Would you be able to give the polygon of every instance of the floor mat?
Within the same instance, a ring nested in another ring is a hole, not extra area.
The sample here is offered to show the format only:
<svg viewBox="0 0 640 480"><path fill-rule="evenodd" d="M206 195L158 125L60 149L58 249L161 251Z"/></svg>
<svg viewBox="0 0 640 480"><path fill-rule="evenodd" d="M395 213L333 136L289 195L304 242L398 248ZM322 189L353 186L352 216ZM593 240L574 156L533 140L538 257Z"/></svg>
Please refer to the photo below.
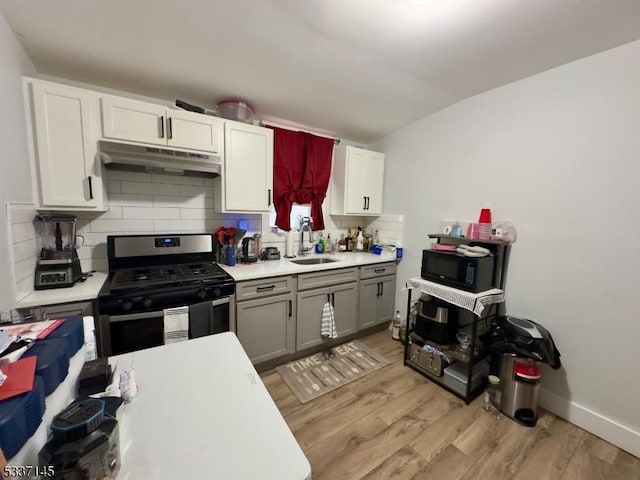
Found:
<svg viewBox="0 0 640 480"><path fill-rule="evenodd" d="M301 403L305 403L362 377L390 363L385 357L377 353L359 341L356 340L334 347L329 350L287 363L276 368L279 374Z"/></svg>

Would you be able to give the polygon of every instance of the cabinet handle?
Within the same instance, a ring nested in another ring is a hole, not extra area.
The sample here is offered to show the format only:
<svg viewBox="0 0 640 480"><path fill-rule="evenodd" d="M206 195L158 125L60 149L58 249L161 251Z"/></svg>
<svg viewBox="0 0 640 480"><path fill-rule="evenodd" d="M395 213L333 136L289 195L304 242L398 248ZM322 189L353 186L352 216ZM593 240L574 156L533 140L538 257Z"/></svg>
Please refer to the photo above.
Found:
<svg viewBox="0 0 640 480"><path fill-rule="evenodd" d="M258 286L257 288L257 292L261 292L270 291L274 289L275 287L275 285L271 284L273 285L263 286Z"/></svg>
<svg viewBox="0 0 640 480"><path fill-rule="evenodd" d="M374 273L382 273L386 271L386 268L381 268L377 269L374 269Z"/></svg>
<svg viewBox="0 0 640 480"><path fill-rule="evenodd" d="M170 116L167 120L167 137L168 139L172 139L172 119Z"/></svg>
<svg viewBox="0 0 640 480"><path fill-rule="evenodd" d="M366 206L367 204L366 200L366 196L363 196L363 210L366 210Z"/></svg>
<svg viewBox="0 0 640 480"><path fill-rule="evenodd" d="M289 317L292 317L292 300L287 301L289 302Z"/></svg>
<svg viewBox="0 0 640 480"><path fill-rule="evenodd" d="M364 197L365 201L365 204L364 209L367 210L368 208L368 197L366 196Z"/></svg>
<svg viewBox="0 0 640 480"><path fill-rule="evenodd" d="M380 296L383 296L384 292L384 285L382 281L380 284L381 289L380 290Z"/></svg>
<svg viewBox="0 0 640 480"><path fill-rule="evenodd" d="M331 294L327 293L327 303L330 303L331 301L330 295Z"/></svg>
<svg viewBox="0 0 640 480"><path fill-rule="evenodd" d="M381 285L379 282L375 285L377 285L377 290L376 297L379 297L380 295L380 285Z"/></svg>
<svg viewBox="0 0 640 480"><path fill-rule="evenodd" d="M370 198L371 197L367 196L367 210L371 209L370 208Z"/></svg>
<svg viewBox="0 0 640 480"><path fill-rule="evenodd" d="M268 189L268 206L271 206L271 189Z"/></svg>
<svg viewBox="0 0 640 480"><path fill-rule="evenodd" d="M335 306L335 293L331 293L331 303L334 308Z"/></svg>
<svg viewBox="0 0 640 480"><path fill-rule="evenodd" d="M92 184L92 176L88 176L88 180L89 194L90 200L92 200L94 199L93 195Z"/></svg>
<svg viewBox="0 0 640 480"><path fill-rule="evenodd" d="M164 138L165 136L165 135L164 116L163 116L159 118L160 122L160 138Z"/></svg>

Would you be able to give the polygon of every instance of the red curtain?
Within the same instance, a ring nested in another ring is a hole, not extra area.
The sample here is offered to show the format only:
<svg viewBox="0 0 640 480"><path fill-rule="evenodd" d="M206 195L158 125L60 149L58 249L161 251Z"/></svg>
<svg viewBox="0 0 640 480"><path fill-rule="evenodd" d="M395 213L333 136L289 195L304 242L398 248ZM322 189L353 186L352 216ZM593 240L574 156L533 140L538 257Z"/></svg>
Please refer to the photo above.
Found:
<svg viewBox="0 0 640 480"><path fill-rule="evenodd" d="M320 137L304 132L298 132L279 128L271 127L274 131L274 204L276 211L276 225L286 231L291 230L290 219L291 208L293 203L310 204L314 230L324 230L324 222L322 210L322 204L326 196L330 175L334 141L328 138Z"/></svg>

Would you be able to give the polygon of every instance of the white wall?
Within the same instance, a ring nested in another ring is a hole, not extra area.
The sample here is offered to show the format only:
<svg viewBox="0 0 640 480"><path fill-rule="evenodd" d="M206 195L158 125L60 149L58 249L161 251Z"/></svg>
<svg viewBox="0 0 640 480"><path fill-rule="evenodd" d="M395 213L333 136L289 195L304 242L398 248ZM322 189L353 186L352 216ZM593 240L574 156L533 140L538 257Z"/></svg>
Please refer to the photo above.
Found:
<svg viewBox="0 0 640 480"><path fill-rule="evenodd" d="M5 204L11 201L31 202L31 188L26 133L26 126L23 102L21 76L35 74L35 69L1 14L0 15L0 103L2 110L0 117L0 178L3 184L0 193L0 310L7 310L12 305L14 298L13 288L9 283L13 267L10 263L8 226Z"/></svg>
<svg viewBox="0 0 640 480"><path fill-rule="evenodd" d="M638 272L640 268L639 218L640 134L640 40L465 100L400 130L372 145L387 153L384 210L405 212L405 257L399 268L399 286L409 277L418 276L422 248L428 247L427 234L438 229L438 219L476 220L481 207L491 203L494 220L511 220L518 228L518 239L513 248L507 282L507 312L535 320L551 330L565 365L558 371L545 370L541 404L640 457L640 382L635 371L640 362L640 302ZM405 292L398 292L398 305L405 306Z"/></svg>

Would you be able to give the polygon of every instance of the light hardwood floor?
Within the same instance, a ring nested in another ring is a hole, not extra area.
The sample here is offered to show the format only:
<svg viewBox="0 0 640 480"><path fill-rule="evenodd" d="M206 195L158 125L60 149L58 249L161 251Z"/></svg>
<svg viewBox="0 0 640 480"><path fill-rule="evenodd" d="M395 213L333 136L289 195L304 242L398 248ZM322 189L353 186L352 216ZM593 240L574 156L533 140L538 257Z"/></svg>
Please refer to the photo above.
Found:
<svg viewBox="0 0 640 480"><path fill-rule="evenodd" d="M389 332L383 331L360 340L392 360L392 364L306 404L301 405L274 369L261 374L265 384L311 463L314 480L364 479L371 480L431 479L444 480L592 480L640 480L640 460L597 437L543 410L539 410L538 425L533 428L524 427L503 416L494 417L482 410L482 399L478 398L467 407L464 402L402 364L403 350L399 342L391 341Z"/></svg>

